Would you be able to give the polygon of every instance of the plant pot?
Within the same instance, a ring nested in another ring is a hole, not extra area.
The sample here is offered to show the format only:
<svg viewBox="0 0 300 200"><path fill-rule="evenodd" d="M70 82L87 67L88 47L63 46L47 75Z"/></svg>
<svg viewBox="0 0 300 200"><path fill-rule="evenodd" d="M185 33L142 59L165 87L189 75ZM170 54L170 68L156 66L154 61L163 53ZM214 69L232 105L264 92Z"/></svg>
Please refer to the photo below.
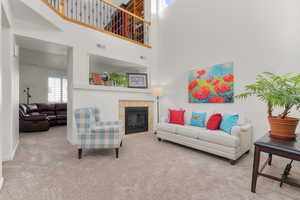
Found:
<svg viewBox="0 0 300 200"><path fill-rule="evenodd" d="M288 117L284 119L282 119L279 117L269 117L268 119L269 121L271 130L270 131L270 136L274 138L285 140L293 140L296 138L296 134L295 133L299 120L300 119L295 118L292 118Z"/></svg>

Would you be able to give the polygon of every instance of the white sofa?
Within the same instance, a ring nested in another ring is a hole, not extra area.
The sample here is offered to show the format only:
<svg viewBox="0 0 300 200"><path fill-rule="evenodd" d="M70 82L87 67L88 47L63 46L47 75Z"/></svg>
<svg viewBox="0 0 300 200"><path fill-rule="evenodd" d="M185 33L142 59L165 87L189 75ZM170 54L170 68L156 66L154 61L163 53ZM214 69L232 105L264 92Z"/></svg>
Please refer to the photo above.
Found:
<svg viewBox="0 0 300 200"><path fill-rule="evenodd" d="M156 135L159 141L162 140L166 140L200 150L223 157L229 159L231 164L235 164L235 163L243 154L248 153L251 147L252 141L252 127L250 122L244 118L240 117L239 121L235 127L233 127L231 135L224 132L220 130L210 130L203 128L187 125L169 124L166 119L159 123L157 127ZM186 115L187 116L186 123L188 125L190 121L188 112ZM205 123L207 123L208 119L212 113L209 113L206 118L207 118Z"/></svg>

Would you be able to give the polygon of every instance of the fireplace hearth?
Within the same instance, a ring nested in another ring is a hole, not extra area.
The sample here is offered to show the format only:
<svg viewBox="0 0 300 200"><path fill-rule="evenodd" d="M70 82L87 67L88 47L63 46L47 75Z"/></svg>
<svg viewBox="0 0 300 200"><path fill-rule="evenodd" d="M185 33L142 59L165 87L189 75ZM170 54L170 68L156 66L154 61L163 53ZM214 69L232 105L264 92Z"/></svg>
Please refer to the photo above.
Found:
<svg viewBox="0 0 300 200"><path fill-rule="evenodd" d="M128 134L144 132L147 132L148 130L148 107L126 107L125 110L125 133Z"/></svg>

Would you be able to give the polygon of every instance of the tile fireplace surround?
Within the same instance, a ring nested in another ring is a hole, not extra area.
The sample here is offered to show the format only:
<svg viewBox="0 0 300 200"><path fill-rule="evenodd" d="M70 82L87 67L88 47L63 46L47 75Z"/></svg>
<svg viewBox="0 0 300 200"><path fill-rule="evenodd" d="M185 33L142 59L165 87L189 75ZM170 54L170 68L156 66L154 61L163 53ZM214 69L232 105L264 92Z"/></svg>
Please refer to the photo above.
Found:
<svg viewBox="0 0 300 200"><path fill-rule="evenodd" d="M154 116L153 112L154 112L153 108L154 104L154 101L148 100L120 100L119 103L119 120L121 120L125 122L125 108L128 107L148 107L148 131L149 133L153 133L153 124Z"/></svg>

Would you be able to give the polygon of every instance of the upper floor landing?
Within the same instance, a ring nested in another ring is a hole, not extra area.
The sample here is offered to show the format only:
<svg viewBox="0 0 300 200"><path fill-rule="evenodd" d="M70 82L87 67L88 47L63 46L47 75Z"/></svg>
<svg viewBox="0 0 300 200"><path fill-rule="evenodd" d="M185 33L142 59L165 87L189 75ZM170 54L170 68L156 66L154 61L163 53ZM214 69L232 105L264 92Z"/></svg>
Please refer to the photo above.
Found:
<svg viewBox="0 0 300 200"><path fill-rule="evenodd" d="M106 0L40 0L54 12L65 20L69 22L77 24L87 28L91 29L114 36L151 49L150 42L150 30L151 22L145 19L150 18L147 10L151 8L143 0L113 0L113 2Z"/></svg>

